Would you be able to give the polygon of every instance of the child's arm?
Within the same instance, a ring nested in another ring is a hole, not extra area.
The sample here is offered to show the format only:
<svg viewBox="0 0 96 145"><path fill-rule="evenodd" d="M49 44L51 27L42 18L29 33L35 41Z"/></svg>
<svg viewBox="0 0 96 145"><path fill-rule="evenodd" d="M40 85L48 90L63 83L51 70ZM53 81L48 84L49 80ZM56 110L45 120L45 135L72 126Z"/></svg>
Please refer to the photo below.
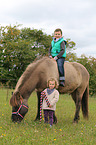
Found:
<svg viewBox="0 0 96 145"><path fill-rule="evenodd" d="M53 106L57 101L58 103L59 97L59 92L56 90L54 98L51 100L50 105Z"/></svg>
<svg viewBox="0 0 96 145"><path fill-rule="evenodd" d="M61 46L61 50L57 56L57 60L59 58L61 58L65 51L65 42L64 41L60 43L62 44L59 46Z"/></svg>
<svg viewBox="0 0 96 145"><path fill-rule="evenodd" d="M41 100L44 98L49 108L50 107L51 107L50 103L46 95L46 92L42 91L41 94Z"/></svg>

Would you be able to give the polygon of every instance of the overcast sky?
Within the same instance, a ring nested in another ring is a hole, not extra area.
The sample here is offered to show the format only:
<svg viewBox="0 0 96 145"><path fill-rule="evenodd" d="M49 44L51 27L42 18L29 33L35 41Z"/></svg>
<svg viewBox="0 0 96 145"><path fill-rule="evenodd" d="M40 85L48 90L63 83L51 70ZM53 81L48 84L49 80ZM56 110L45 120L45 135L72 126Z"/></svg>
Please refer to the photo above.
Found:
<svg viewBox="0 0 96 145"><path fill-rule="evenodd" d="M12 26L17 23L18 24L23 24L22 27L28 27L36 29L41 29L47 34L53 35L52 34L56 28L61 28L63 32L63 35L65 39L69 38L76 43L76 51L77 56L81 56L81 54L85 54L87 56L91 56L96 58L96 0L44 0L4 0L0 1L0 25L2 26L6 26L11 24Z"/></svg>

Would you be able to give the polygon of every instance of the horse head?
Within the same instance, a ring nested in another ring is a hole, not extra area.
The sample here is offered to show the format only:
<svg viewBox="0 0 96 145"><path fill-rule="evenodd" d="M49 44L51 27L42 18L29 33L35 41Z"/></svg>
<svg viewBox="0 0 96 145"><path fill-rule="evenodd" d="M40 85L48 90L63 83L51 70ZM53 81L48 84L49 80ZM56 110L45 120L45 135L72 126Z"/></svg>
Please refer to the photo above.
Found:
<svg viewBox="0 0 96 145"><path fill-rule="evenodd" d="M12 107L12 117L11 118L13 122L21 122L23 119L25 115L28 111L28 105L26 100L22 98L22 97L19 91L15 92L12 96L10 100L10 104Z"/></svg>

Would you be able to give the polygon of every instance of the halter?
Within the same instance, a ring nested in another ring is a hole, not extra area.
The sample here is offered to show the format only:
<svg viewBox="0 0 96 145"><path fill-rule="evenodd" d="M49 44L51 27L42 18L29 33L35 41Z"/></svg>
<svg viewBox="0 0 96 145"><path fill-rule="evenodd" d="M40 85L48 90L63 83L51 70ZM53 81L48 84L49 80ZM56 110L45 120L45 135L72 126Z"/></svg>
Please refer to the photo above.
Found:
<svg viewBox="0 0 96 145"><path fill-rule="evenodd" d="M28 108L28 107L22 103L22 102L21 100L21 104L19 108L16 112L12 112L12 114L14 114L19 115L23 120L24 117L19 113L21 112L19 112L22 107L22 106L26 108L27 110Z"/></svg>

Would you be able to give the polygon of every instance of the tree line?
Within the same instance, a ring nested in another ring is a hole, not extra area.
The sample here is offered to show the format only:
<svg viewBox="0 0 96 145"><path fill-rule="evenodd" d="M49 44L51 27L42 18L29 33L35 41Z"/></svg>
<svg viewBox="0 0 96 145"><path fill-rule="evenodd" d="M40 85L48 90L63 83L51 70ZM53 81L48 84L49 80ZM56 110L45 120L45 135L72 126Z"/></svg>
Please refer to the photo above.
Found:
<svg viewBox="0 0 96 145"><path fill-rule="evenodd" d="M6 85L10 87L10 88L14 88L19 78L25 70L28 65L28 64L32 63L35 59L38 59L43 56L48 55L48 51L52 40L52 37L54 36L48 35L41 30L34 29L28 28L24 28L20 29L20 25L16 25L12 26L11 25L9 26L1 26L0 29L0 72L0 84L6 86ZM68 38L66 41L67 41L67 55L66 60L69 61L75 61L80 63L84 65L88 71L90 75L90 95L91 95L95 94L96 90L96 59L93 57L89 57L88 59L85 55L81 55L81 56L79 59L74 52L73 54L72 51L75 47L76 46L75 42Z"/></svg>

